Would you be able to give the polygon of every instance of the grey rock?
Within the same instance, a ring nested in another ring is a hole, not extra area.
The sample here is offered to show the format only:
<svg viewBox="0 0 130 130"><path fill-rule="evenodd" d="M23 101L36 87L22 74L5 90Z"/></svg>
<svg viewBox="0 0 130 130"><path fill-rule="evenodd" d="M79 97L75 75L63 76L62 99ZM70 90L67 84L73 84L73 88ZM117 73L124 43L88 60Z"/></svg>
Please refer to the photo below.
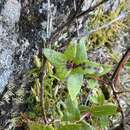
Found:
<svg viewBox="0 0 130 130"><path fill-rule="evenodd" d="M19 2L16 0L8 0L5 4L2 10L1 9L0 21L0 73L0 92L2 92L4 88L5 85L7 85L9 79L11 74L13 71L13 67L12 63L13 57L13 53L15 52L15 48L18 46L17 39L18 35L16 31L15 33L15 25L19 20L21 7ZM1 72L1 70L2 70L4 71Z"/></svg>

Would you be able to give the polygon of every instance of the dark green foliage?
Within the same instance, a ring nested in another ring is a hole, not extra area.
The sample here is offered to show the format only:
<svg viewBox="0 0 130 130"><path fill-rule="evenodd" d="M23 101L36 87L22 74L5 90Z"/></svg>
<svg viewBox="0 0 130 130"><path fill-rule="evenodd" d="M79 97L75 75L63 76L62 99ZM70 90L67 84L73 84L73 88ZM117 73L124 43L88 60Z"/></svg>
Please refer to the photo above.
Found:
<svg viewBox="0 0 130 130"><path fill-rule="evenodd" d="M35 119L40 116L42 115L41 110L40 104L38 102L37 104L36 98L33 94L29 96L26 100L27 108L26 107L27 115L28 115L30 119Z"/></svg>
<svg viewBox="0 0 130 130"><path fill-rule="evenodd" d="M83 75L90 76L95 76L93 77L100 76L101 76L107 73L111 70L111 67L107 65L103 65L96 63L93 62L88 60L87 58L87 54L86 50L87 50L85 43L85 39L83 38L78 42L80 43L74 43L77 45L75 45L71 43L70 44L63 54L55 51L51 49L45 48L44 50L44 54L49 61L56 67L56 77L57 75L59 79L63 80L67 79L67 84L69 93L73 101L74 100L75 100L77 95L80 91L83 81Z"/></svg>

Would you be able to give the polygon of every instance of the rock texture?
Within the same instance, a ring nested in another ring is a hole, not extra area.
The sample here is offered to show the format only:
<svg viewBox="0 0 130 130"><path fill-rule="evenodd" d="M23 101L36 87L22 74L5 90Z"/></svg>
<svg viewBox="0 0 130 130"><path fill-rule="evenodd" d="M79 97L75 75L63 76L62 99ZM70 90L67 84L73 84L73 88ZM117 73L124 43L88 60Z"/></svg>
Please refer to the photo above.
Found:
<svg viewBox="0 0 130 130"><path fill-rule="evenodd" d="M1 1L0 12L0 130L6 130L12 129L12 128L10 124L12 124L12 126L15 119L24 108L24 106L22 106L24 98L24 87L27 85L24 85L28 82L24 80L24 73L28 67L30 62L29 56L32 54L28 55L27 56L28 60L25 67L25 64L20 62L24 62L25 59L22 55L27 48L28 48L29 44L26 39L22 45L21 44L18 39L19 39L19 25L18 27L20 16L21 18L21 4L19 1L15 0L8 0L6 1ZM24 60L21 59L22 56ZM20 53L19 55L17 54Z"/></svg>
<svg viewBox="0 0 130 130"><path fill-rule="evenodd" d="M12 62L13 58L12 58L15 51L15 49L18 45L17 41L18 35L15 29L16 29L15 26L19 20L20 15L21 5L17 0L10 0L6 2L3 8L2 10L1 8L0 23L0 80L0 92L2 91L4 86L6 85L9 78L13 70L13 67Z"/></svg>
<svg viewBox="0 0 130 130"><path fill-rule="evenodd" d="M47 38L51 35L50 32L55 31L57 27L66 21L67 17L70 13L74 11L74 6L73 0L51 0L51 4L48 6L47 0L1 0L0 3L0 130L13 130L14 126L15 126L15 122L20 113L24 111L26 107L24 103L24 99L30 89L28 85L30 81L27 78L26 73L32 66L32 62L33 56L38 50L39 46L42 46L46 42ZM89 53L89 57L102 63L105 63L110 58L108 54L106 58L107 48L99 48ZM66 40L76 35L72 33L75 32L75 24L74 23L73 26L68 29L68 33L58 39L62 45L67 42ZM123 53L126 48L124 41L122 46L119 42L119 46L115 50L119 49L118 53ZM89 2L91 5L91 0L85 0L85 4L82 10L86 10L89 6L88 5ZM83 19L79 19L80 26L79 30L82 32L84 29L82 23L84 22ZM50 6L51 16L48 15L48 7ZM114 7L115 8L120 0L116 0ZM46 25L52 21L51 28ZM100 54L100 58L96 57ZM75 0L78 2L80 0ZM123 50L121 49L123 45ZM47 19L50 18L50 21Z"/></svg>
<svg viewBox="0 0 130 130"><path fill-rule="evenodd" d="M38 0L34 1L22 0L21 1L15 0L2 0L4 1L0 1L0 130L12 130L15 126L15 122L17 118L20 114L20 112L23 112L26 108L25 109L24 99L26 94L28 94L29 87L28 86L29 81L27 78L26 74L28 69L31 68L32 64L33 55L35 54L41 44L43 44L47 37L46 29L47 27L47 16L48 6L47 1ZM72 1L66 0L61 2L60 0L54 1L56 0L52 0L51 5L50 4L53 17L54 24L52 28L53 29L55 29L59 18L63 19L64 17L67 13L71 6Z"/></svg>

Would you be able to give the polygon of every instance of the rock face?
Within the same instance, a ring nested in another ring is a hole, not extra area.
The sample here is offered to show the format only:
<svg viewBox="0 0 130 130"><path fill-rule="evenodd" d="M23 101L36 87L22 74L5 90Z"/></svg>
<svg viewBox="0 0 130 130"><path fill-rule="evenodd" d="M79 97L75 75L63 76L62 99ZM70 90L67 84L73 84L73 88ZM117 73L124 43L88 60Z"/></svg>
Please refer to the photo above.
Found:
<svg viewBox="0 0 130 130"><path fill-rule="evenodd" d="M23 67L26 71L26 65L27 66L29 66L30 58L29 60L29 55L27 55L28 59L28 63L27 61L25 66L24 67L25 63L21 64L22 61L23 63L25 59L22 55L26 49L29 45L28 41L26 39L22 45L21 44L18 39L19 39L19 30L18 25L21 14L21 4L19 1L15 0L8 0L6 1L1 1L0 16L0 130L12 130L14 124L13 123L20 112L20 111L24 109L24 107L22 106L24 98L24 89L25 85L24 76ZM20 53L19 55L17 54Z"/></svg>
<svg viewBox="0 0 130 130"><path fill-rule="evenodd" d="M5 85L7 85L8 81L9 78L12 72L13 72L12 57L15 51L15 49L18 45L17 40L18 35L16 31L15 33L15 24L19 21L21 5L20 4L17 0L8 0L5 4L2 10L1 9L0 22L0 93L3 90Z"/></svg>
<svg viewBox="0 0 130 130"><path fill-rule="evenodd" d="M28 92L28 84L29 82L26 75L27 70L31 68L33 55L35 54L38 49L46 40L49 34L46 32L48 23L47 18L48 5L47 0L1 0L0 3L0 130L12 130L15 125L15 119L19 116L20 112L25 110L24 100L25 96ZM52 14L51 18L52 26L51 31L54 31L61 23L66 21L68 14L73 10L73 0L51 0L51 6L50 4ZM100 49L100 50L94 52L101 55L102 59L105 60L104 56L104 50ZM88 6L86 5L92 1L85 0L85 5L83 6L83 10L86 10ZM61 40L61 44L65 43L65 39ZM91 52L90 58L95 56ZM81 27L82 25L82 18L81 21ZM80 0L76 0L77 2ZM116 0L117 2L120 0ZM103 52L103 54L101 53L99 52Z"/></svg>
<svg viewBox="0 0 130 130"><path fill-rule="evenodd" d="M0 104L0 130L6 129L7 125L9 125L9 124L11 117L11 112L13 112L17 109L13 110L11 109L14 107L12 107L15 103L14 104L10 101L14 98L12 98L14 95L12 90L16 83L12 82L14 80L13 75L14 67L15 67L13 62L14 58L15 50L19 45L17 41L18 37L18 33L16 29L16 26L19 21L21 8L21 4L16 0L9 0L7 1L1 1L0 12L0 99L1 97ZM6 91L5 87L7 84L8 91Z"/></svg>
<svg viewBox="0 0 130 130"><path fill-rule="evenodd" d="M0 3L0 130L12 130L15 125L15 119L19 116L20 112L25 110L25 105L23 105L25 96L27 94L28 90L28 82L26 74L27 70L32 66L31 64L33 56L34 55L36 51L38 46L43 43L47 36L46 32L47 22L47 13L48 5L46 1L38 0L34 1L22 0L21 1L15 0L1 0ZM71 6L72 2L73 1L66 0L61 2L60 0L54 1L56 0L52 0L51 5L52 12L53 16L54 25L53 30L56 26L59 18L64 18Z"/></svg>

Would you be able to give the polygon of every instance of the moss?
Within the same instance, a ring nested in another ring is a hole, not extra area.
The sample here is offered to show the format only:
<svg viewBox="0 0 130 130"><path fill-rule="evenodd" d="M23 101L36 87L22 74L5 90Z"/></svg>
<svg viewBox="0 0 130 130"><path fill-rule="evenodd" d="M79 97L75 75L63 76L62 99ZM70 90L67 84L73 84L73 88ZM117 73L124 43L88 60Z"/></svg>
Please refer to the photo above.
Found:
<svg viewBox="0 0 130 130"><path fill-rule="evenodd" d="M34 120L38 118L36 117L42 116L42 113L40 105L36 100L36 98L32 93L26 100L26 104L27 108L26 109L26 113L30 119Z"/></svg>
<svg viewBox="0 0 130 130"><path fill-rule="evenodd" d="M116 9L112 11L111 10L106 12L104 11L103 7L98 8L93 14L90 18L86 26L87 26L87 28L88 32L92 30L97 30L90 33L90 34L88 38L89 47L92 48L103 46L103 45L109 47L109 48L111 47L113 42L116 38L120 32L121 31L125 29L126 25L124 24L124 20L118 20L115 22L114 22L108 26L109 23L114 20L118 18L122 11L125 11L125 1L122 1ZM108 25L104 27L103 27L104 25ZM104 28L101 28L102 27Z"/></svg>

